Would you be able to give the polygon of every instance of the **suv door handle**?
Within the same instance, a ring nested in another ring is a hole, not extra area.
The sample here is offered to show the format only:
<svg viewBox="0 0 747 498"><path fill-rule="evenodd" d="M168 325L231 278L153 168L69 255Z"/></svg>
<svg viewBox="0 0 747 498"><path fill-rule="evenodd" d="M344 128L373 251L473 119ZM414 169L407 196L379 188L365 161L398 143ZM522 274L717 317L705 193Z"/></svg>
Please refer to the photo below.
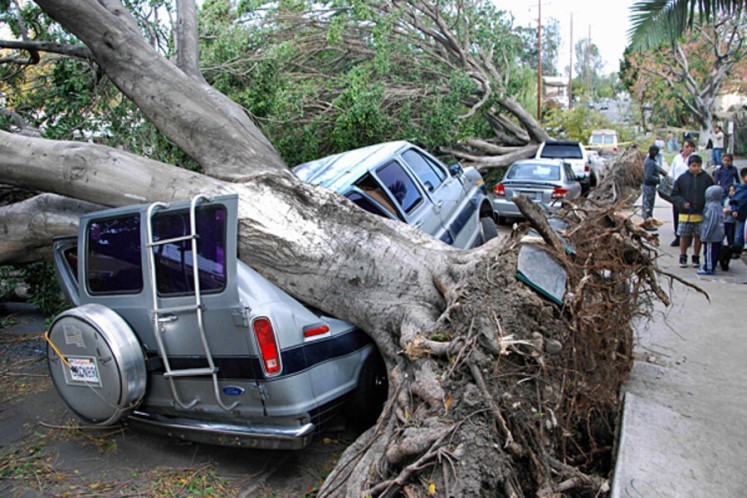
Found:
<svg viewBox="0 0 747 498"><path fill-rule="evenodd" d="M158 318L158 323L169 323L174 322L178 320L178 316L176 315L170 314L168 315L163 315Z"/></svg>
<svg viewBox="0 0 747 498"><path fill-rule="evenodd" d="M419 228L423 225L423 221L421 221L423 220L419 221L413 224L413 225L415 228Z"/></svg>
<svg viewBox="0 0 747 498"><path fill-rule="evenodd" d="M439 208L440 208L444 205L445 201L443 200L441 200L437 202L436 206Z"/></svg>

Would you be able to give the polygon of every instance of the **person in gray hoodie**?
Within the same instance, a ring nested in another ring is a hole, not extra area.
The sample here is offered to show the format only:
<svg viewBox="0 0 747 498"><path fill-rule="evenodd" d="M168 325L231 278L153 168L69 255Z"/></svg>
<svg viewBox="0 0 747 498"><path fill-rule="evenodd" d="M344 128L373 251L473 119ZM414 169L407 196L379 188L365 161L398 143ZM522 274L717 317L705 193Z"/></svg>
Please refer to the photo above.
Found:
<svg viewBox="0 0 747 498"><path fill-rule="evenodd" d="M724 226L725 217L722 203L723 193L723 189L718 185L712 185L705 190L705 207L703 211L703 218L700 229L700 237L703 247L704 265L696 274L703 275L714 275L716 272L716 266L720 259L720 255L721 245L725 235Z"/></svg>

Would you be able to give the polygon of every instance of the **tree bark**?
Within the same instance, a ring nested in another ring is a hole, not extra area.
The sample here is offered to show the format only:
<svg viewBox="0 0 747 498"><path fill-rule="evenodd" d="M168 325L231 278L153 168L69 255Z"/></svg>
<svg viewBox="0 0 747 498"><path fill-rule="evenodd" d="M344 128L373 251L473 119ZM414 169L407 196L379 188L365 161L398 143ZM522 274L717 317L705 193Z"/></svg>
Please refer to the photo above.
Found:
<svg viewBox="0 0 747 498"><path fill-rule="evenodd" d="M100 205L85 202L49 194L43 194L25 201L6 206L0 207L0 265L10 262L15 263L25 263L41 260L51 261L52 257L51 245L53 237L65 235L75 235L77 231L79 217L83 214L101 209Z"/></svg>
<svg viewBox="0 0 747 498"><path fill-rule="evenodd" d="M133 19L120 3L114 0L92 3L73 0L38 0L38 4L51 16L86 44L114 84L142 110L147 117L172 141L200 164L209 175L234 181L256 174L284 169L284 164L272 146L247 116L217 92L208 92L204 86L155 52L139 32Z"/></svg>

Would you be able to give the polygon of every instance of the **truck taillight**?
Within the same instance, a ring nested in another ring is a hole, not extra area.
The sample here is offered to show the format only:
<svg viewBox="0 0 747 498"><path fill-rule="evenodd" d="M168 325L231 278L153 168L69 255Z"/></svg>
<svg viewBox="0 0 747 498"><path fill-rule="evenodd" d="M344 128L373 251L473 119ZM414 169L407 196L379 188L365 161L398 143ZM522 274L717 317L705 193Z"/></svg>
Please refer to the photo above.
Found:
<svg viewBox="0 0 747 498"><path fill-rule="evenodd" d="M587 163L585 166L584 171L587 173L591 172L590 171L590 165Z"/></svg>
<svg viewBox="0 0 747 498"><path fill-rule="evenodd" d="M259 346L261 359L266 374L271 375L279 373L281 368L279 351L277 345L275 334L269 319L264 317L254 319L252 326Z"/></svg>
<svg viewBox="0 0 747 498"><path fill-rule="evenodd" d="M555 187L551 195L551 198L555 200L564 198L567 193L568 193L568 189L560 187Z"/></svg>
<svg viewBox="0 0 747 498"><path fill-rule="evenodd" d="M505 197L505 186L501 183L499 183L494 186L494 191L495 195L501 197Z"/></svg>
<svg viewBox="0 0 747 498"><path fill-rule="evenodd" d="M325 334L329 332L329 326L325 324L317 324L309 326L303 328L303 333L305 338L307 338Z"/></svg>

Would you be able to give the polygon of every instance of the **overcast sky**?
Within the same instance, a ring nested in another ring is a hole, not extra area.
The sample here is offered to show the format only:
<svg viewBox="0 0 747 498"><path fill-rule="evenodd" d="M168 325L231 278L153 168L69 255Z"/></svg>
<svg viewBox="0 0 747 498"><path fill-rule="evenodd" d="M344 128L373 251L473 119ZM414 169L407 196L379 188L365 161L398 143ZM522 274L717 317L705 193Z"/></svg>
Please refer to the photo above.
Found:
<svg viewBox="0 0 747 498"><path fill-rule="evenodd" d="M630 23L630 8L636 0L541 0L541 12L544 26L550 17L556 18L560 23L561 45L558 56L558 70L565 75L565 68L570 64L570 18L573 13L573 45L581 38L587 38L591 29L591 40L599 49L605 63L604 74L619 71L619 63L627 43L627 33ZM538 0L516 0L511 2L504 0L493 0L498 7L514 14L516 25L523 26L531 25L537 27Z"/></svg>

